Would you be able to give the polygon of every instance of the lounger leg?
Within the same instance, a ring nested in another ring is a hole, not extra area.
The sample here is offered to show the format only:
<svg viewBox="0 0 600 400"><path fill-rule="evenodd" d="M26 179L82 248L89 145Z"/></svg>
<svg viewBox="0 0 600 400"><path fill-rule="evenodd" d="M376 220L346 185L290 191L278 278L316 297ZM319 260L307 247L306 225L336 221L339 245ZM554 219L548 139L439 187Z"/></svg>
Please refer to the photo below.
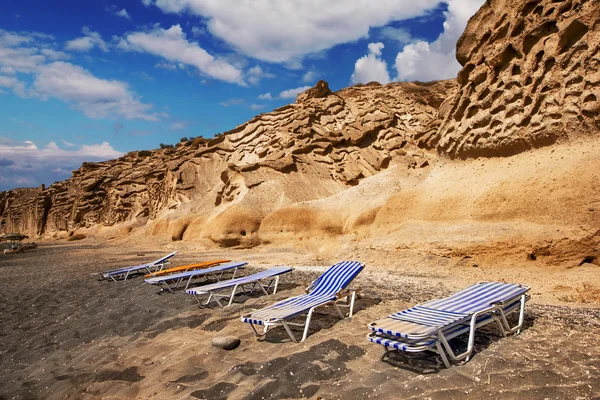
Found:
<svg viewBox="0 0 600 400"><path fill-rule="evenodd" d="M235 268L233 272L232 277L231 279L235 279L236 274L238 270L238 268Z"/></svg>
<svg viewBox="0 0 600 400"><path fill-rule="evenodd" d="M274 291L273 289L273 294L276 294L277 292L279 280L279 276L276 276L275 280Z"/></svg>
<svg viewBox="0 0 600 400"><path fill-rule="evenodd" d="M356 292L357 291L353 291L351 295L350 305L349 312L349 317L352 317L353 315L353 310L355 302Z"/></svg>
<svg viewBox="0 0 600 400"><path fill-rule="evenodd" d="M298 342L290 328L286 322L286 321L281 320L282 324L286 330L288 334L294 343L298 343Z"/></svg>
<svg viewBox="0 0 600 400"><path fill-rule="evenodd" d="M520 309L518 325L511 328L509 324L505 314L502 309L499 309L500 316L508 333L512 333L516 331L516 335L520 333L524 320L524 313L526 296L522 294L520 302Z"/></svg>
<svg viewBox="0 0 600 400"><path fill-rule="evenodd" d="M229 307L232 304L234 297L236 293L236 291L238 287L238 285L235 285L231 294L230 299L228 305Z"/></svg>
<svg viewBox="0 0 600 400"><path fill-rule="evenodd" d="M311 319L313 311L314 311L315 307L314 307L309 310L306 320L302 340L300 341L304 341L306 338L307 337Z"/></svg>
<svg viewBox="0 0 600 400"><path fill-rule="evenodd" d="M335 309L340 317L341 319L345 319L345 317L343 313L337 304L337 303L334 302L333 304Z"/></svg>
<svg viewBox="0 0 600 400"><path fill-rule="evenodd" d="M437 342L436 345L437 350L442 359L443 362L446 368L450 368L450 364L448 359L440 342Z"/></svg>
<svg viewBox="0 0 600 400"><path fill-rule="evenodd" d="M125 276L124 280L122 281L126 281L130 272L131 271L128 271Z"/></svg>

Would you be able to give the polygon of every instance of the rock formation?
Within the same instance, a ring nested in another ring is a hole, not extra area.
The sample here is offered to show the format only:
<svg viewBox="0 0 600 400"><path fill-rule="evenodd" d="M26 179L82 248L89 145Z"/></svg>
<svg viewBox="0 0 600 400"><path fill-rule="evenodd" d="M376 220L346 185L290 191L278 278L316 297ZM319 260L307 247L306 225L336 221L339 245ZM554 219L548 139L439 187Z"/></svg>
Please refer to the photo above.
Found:
<svg viewBox="0 0 600 400"><path fill-rule="evenodd" d="M425 144L450 157L505 156L540 147L577 135L597 135L600 127L600 7L597 1L585 0L494 0L487 2L471 20L457 45L457 58L463 66L457 77L459 87L457 95L445 102L440 111L442 123L438 131L422 140Z"/></svg>
<svg viewBox="0 0 600 400"><path fill-rule="evenodd" d="M319 250L330 245L348 249L356 240L377 251L408 248L435 254L463 254L465 250L492 246L548 256L555 253L574 258L584 253L597 255L600 241L600 178L596 169L585 166L600 163L600 145L597 140L600 124L600 3L595 0L488 0L471 20L457 45L457 58L463 66L456 79L429 83L360 84L333 93L324 81L298 96L296 102L259 116L209 140L198 138L178 144L174 149L132 152L119 159L100 163L84 163L69 179L46 188L13 190L0 194L0 213L3 229L32 235L53 234L87 228L109 227L111 234L167 235L172 240L202 240L222 246L252 246L271 243L314 243ZM591 146L565 148L561 154L539 148L575 140L593 140ZM538 148L532 155L519 153Z"/></svg>
<svg viewBox="0 0 600 400"><path fill-rule="evenodd" d="M430 84L402 83L383 86L376 84L357 86L332 93L322 80L313 88L298 96L297 102L258 116L228 132L209 140L199 138L179 144L173 149L132 152L119 159L97 163L84 163L69 180L51 185L48 189L7 191L1 195L0 209L9 230L37 235L100 225L110 226L127 220L141 226L149 219L154 220L166 210L188 203L195 214L211 214L217 208L225 221L228 213L234 213L238 224L245 219L251 220L246 228L249 235L256 232L261 219L278 206L258 199L254 205L252 192L259 186L269 187L279 206L332 195L386 168L393 158L412 166L424 165L425 155L418 151L413 158L405 153L415 143L414 136L423 131L435 118L438 106L454 87L453 81L435 82ZM211 238L226 245L240 243L237 232L235 240L224 234ZM245 197L245 205L233 205L241 197ZM240 213L247 218L239 218Z"/></svg>

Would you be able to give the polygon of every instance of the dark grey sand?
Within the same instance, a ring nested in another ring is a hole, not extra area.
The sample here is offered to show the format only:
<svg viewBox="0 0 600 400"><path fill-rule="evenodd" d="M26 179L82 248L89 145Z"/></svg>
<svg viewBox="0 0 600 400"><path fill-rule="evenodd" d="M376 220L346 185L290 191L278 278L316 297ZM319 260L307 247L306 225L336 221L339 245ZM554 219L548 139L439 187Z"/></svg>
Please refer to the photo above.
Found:
<svg viewBox="0 0 600 400"><path fill-rule="evenodd" d="M0 258L0 279L3 289L0 293L0 399L192 398L207 399L317 398L328 399L386 398L451 399L460 398L547 399L600 399L600 309L548 305L532 302L526 310L526 326L521 335L502 338L492 329L477 335L476 353L470 362L447 369L442 368L440 360L433 356L405 358L392 353L386 362L380 360L384 348L366 342L366 324L375 319L433 297L448 294L454 286L451 275L435 283L415 275L409 279L378 271L369 265L355 284L364 288L354 318L340 321L332 310L325 308L313 317L314 326L306 343L292 344L282 329L273 330L263 341L256 341L248 326L238 319L244 312L299 293L317 275L319 268L300 268L284 278L280 292L270 296L241 296L233 307L200 309L192 298L181 293L157 294L157 288L144 284L141 277L118 283L100 281L90 273L151 260L169 251L147 251L140 255L138 250L77 243L45 245L27 253L6 255ZM230 251L210 254L184 252L173 260L175 265L224 256L235 259L245 257L250 253ZM230 352L209 346L213 336L237 335L243 340L239 348ZM457 339L454 344L458 349L466 343ZM383 285L385 281L396 282L392 287Z"/></svg>

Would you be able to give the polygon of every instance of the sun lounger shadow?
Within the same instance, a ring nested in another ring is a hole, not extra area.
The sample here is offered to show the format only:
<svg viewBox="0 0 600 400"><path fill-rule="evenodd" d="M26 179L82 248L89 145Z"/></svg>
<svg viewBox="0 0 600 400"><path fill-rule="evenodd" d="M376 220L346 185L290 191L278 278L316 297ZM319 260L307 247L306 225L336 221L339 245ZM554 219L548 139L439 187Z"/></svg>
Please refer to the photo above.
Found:
<svg viewBox="0 0 600 400"><path fill-rule="evenodd" d="M435 374L446 368L442 360L436 357L432 357L426 353L406 353L394 349L385 352L381 358L382 361L391 366L424 375ZM478 354L489 348L492 344L496 343L504 337L494 326L486 326L480 330L480 334L475 337L473 349L470 359L477 358ZM468 337L465 335L449 340L449 344L455 351L460 353L465 352L468 348ZM530 317L525 319L521 331L524 331L531 327L535 318ZM514 323L515 315L508 317L510 323ZM466 363L463 361L460 365Z"/></svg>
<svg viewBox="0 0 600 400"><path fill-rule="evenodd" d="M317 311L313 312L312 317L313 318L308 331L308 336L312 335L321 331L327 331L333 328L339 323L343 321L332 306L326 306ZM264 336L258 338L258 341L262 341L270 343L280 343L293 342L286 330L278 329L268 330ZM354 305L353 315L354 315L380 303L382 299L363 298L358 296ZM303 333L302 327L289 326L296 336L301 336Z"/></svg>

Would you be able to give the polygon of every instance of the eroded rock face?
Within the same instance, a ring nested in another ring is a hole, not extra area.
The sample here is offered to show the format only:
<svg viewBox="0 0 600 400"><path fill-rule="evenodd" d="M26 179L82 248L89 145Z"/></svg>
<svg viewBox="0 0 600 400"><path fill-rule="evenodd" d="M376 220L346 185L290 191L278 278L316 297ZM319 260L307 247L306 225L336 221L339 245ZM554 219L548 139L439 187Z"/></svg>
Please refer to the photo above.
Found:
<svg viewBox="0 0 600 400"><path fill-rule="evenodd" d="M186 203L194 214L211 216L208 221L214 228L202 231L205 236L222 245L254 245L257 241L256 233L263 217L279 206L299 201L311 200L332 195L386 168L392 161L405 163L410 166L423 165L423 157L406 157L406 149L415 148L415 138L431 126L437 115L437 108L455 85L454 81L435 82L430 84L400 83L385 85L360 85L332 93L325 81L320 81L315 87L300 95L295 103L258 116L228 132L209 140L198 138L178 145L173 149L132 152L118 159L99 163L84 163L68 180L52 185L47 189L8 191L0 195L0 212L9 230L36 235L99 225L110 226L128 220L140 225ZM176 238L182 238L191 220L164 226ZM269 204L257 192L280 199Z"/></svg>
<svg viewBox="0 0 600 400"><path fill-rule="evenodd" d="M423 138L423 144L451 157L504 156L551 144L561 139L588 134L597 134L600 126L600 2L593 0L493 0L485 3L480 10L470 21L466 30L457 45L457 58L463 67L458 76L459 89L456 96L444 103L440 111L443 122L436 133Z"/></svg>

